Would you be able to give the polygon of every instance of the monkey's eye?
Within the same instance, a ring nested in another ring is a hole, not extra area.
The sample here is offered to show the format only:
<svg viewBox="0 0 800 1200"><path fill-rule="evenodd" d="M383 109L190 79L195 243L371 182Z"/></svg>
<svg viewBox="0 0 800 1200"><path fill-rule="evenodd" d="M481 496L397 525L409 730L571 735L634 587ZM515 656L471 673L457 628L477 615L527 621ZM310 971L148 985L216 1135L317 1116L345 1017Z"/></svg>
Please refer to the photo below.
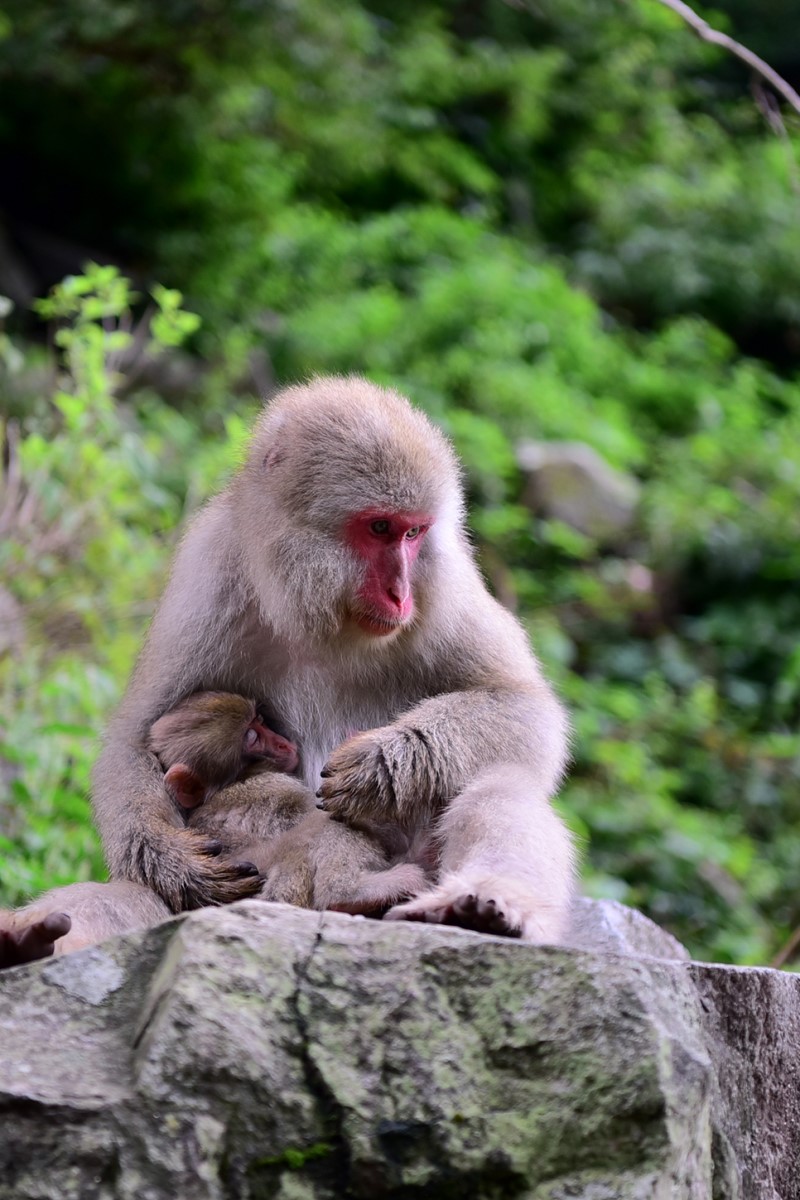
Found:
<svg viewBox="0 0 800 1200"><path fill-rule="evenodd" d="M386 535L390 530L390 522L385 519L379 519L372 522L370 526L371 532L377 535Z"/></svg>
<svg viewBox="0 0 800 1200"><path fill-rule="evenodd" d="M423 526L415 526L406 531L405 536L406 540L414 540L419 537L423 530Z"/></svg>
<svg viewBox="0 0 800 1200"><path fill-rule="evenodd" d="M259 736L255 728L249 727L246 732L244 741L246 749L251 749L256 745L259 739Z"/></svg>

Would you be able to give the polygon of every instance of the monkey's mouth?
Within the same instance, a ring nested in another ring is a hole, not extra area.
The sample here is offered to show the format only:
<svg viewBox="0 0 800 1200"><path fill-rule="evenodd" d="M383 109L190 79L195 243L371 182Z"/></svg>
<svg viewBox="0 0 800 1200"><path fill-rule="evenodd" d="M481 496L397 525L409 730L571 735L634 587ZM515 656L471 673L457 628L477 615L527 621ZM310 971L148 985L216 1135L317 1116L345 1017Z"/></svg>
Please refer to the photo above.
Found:
<svg viewBox="0 0 800 1200"><path fill-rule="evenodd" d="M358 612L353 615L353 619L361 630L373 636L380 637L392 634L400 630L407 623L401 618L392 619L373 613Z"/></svg>
<svg viewBox="0 0 800 1200"><path fill-rule="evenodd" d="M272 764L279 772L286 773L292 773L297 767L299 763L299 755L295 747L292 746L283 751L274 751L257 754L252 756L254 760Z"/></svg>

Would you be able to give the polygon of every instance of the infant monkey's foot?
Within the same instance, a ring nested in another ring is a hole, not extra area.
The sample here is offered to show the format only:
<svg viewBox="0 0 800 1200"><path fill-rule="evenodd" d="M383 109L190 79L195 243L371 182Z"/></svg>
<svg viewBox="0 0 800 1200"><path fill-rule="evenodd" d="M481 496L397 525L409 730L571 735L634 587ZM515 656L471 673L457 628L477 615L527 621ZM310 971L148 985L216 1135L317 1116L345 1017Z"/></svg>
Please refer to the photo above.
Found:
<svg viewBox="0 0 800 1200"><path fill-rule="evenodd" d="M70 932L72 921L66 913L54 912L31 920L24 928L0 928L0 969L28 963L51 956L54 952L56 941Z"/></svg>
<svg viewBox="0 0 800 1200"><path fill-rule="evenodd" d="M337 904L332 904L328 907L328 911L351 915L363 916L369 919L382 920L391 907L391 902L385 902L381 904L357 902L348 903L344 902Z"/></svg>

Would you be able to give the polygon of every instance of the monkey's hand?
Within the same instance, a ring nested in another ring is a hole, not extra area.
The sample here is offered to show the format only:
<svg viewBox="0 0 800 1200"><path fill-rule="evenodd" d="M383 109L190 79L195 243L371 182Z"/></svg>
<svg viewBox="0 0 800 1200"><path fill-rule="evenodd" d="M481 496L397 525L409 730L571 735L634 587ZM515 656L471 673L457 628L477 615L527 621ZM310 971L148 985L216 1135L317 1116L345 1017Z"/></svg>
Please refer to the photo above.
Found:
<svg viewBox="0 0 800 1200"><path fill-rule="evenodd" d="M145 883L160 895L174 912L214 905L220 905L251 897L256 894L263 882L256 867L250 862L239 862L224 853L224 847L219 840L201 835L190 829L177 830L169 828L167 837L156 842L141 839L130 849L135 865L129 877Z"/></svg>
<svg viewBox="0 0 800 1200"><path fill-rule="evenodd" d="M357 734L336 749L321 772L321 785L317 793L319 805L335 819L348 823L370 820L404 823L416 820L430 790L433 771L428 745L420 730L395 726L388 726Z"/></svg>

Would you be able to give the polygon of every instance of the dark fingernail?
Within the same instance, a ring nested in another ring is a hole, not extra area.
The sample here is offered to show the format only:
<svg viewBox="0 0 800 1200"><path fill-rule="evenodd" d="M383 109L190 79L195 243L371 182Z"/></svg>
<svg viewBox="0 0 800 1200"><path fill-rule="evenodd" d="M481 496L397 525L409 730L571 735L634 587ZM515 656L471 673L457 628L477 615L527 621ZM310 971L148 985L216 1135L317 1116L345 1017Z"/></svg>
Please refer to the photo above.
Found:
<svg viewBox="0 0 800 1200"><path fill-rule="evenodd" d="M222 842L215 840L211 840L206 843L206 853L211 856L216 856L222 853Z"/></svg>
<svg viewBox="0 0 800 1200"><path fill-rule="evenodd" d="M239 873L244 876L254 876L259 874L259 868L253 863L248 861L236 863L236 868Z"/></svg>
<svg viewBox="0 0 800 1200"><path fill-rule="evenodd" d="M324 768L320 772L320 778L329 778L333 773L332 769Z"/></svg>

